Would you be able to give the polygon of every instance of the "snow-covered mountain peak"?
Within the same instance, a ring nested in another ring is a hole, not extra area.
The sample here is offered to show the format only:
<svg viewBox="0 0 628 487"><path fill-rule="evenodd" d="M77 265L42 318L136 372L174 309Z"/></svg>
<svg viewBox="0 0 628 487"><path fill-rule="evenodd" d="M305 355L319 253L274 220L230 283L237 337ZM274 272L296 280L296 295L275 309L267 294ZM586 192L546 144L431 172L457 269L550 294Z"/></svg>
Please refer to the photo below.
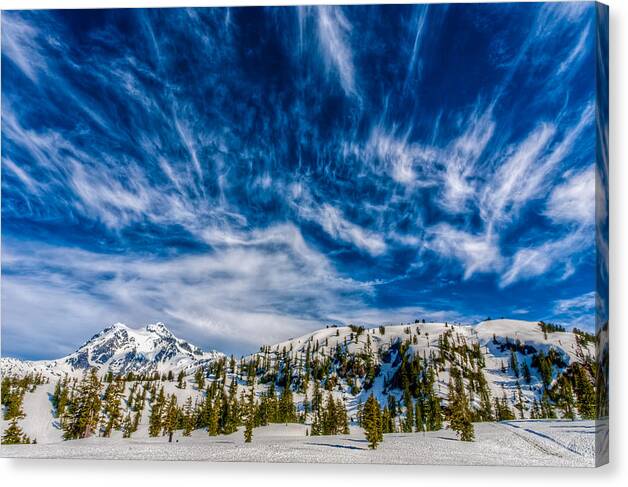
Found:
<svg viewBox="0 0 628 487"><path fill-rule="evenodd" d="M190 369L225 356L217 351L205 352L200 348L175 336L164 323L159 322L140 329L133 329L122 323L115 323L96 334L74 352L65 357L55 360L47 361L27 362L2 360L2 369L10 371L17 368L16 362L20 362L20 370L25 367L59 374L68 373L81 373L88 368L95 367L103 373L110 371L117 374L124 374L129 372L142 373L156 371Z"/></svg>
<svg viewBox="0 0 628 487"><path fill-rule="evenodd" d="M122 323L118 322L104 329L103 331L114 330L129 330L129 327Z"/></svg>
<svg viewBox="0 0 628 487"><path fill-rule="evenodd" d="M153 324L149 324L145 327L145 331L157 334L161 336L165 336L172 337L174 336L171 331L167 328L165 324L161 322L158 322Z"/></svg>

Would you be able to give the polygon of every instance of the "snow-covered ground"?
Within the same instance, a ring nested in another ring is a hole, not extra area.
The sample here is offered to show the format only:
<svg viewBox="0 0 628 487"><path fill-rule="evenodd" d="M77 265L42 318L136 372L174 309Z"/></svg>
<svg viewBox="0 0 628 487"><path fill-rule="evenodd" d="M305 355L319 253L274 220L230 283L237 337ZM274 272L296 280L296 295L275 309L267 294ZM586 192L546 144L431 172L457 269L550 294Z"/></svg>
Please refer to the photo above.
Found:
<svg viewBox="0 0 628 487"><path fill-rule="evenodd" d="M1 446L0 453L3 457L117 459L224 461L257 462L431 464L591 467L596 463L594 458L596 425L594 421L512 421L500 423L475 423L476 442L459 442L452 430L444 430L426 433L396 434L384 435L384 442L375 450L369 450L362 431L353 427L351 435L306 437L307 427L299 424L273 425L254 429L253 443L244 443L242 431L226 436L209 437L199 430L190 437L175 436L173 443L168 443L166 437L133 439L112 438L108 439L98 437L52 444Z"/></svg>

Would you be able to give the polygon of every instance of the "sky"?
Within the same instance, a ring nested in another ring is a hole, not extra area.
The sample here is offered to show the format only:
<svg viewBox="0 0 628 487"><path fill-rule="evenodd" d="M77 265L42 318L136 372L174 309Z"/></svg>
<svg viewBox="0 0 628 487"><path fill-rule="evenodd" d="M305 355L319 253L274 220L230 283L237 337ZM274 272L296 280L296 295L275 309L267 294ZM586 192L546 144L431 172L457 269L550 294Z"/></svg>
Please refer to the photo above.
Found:
<svg viewBox="0 0 628 487"><path fill-rule="evenodd" d="M322 7L27 11L2 12L2 355L31 359L54 358L72 352L92 334L117 321L135 328L161 320L178 336L204 347L239 354L331 324L376 324L428 320L473 323L489 317L549 321L589 330L594 329L596 272L595 205L596 140L595 7L590 3Z"/></svg>

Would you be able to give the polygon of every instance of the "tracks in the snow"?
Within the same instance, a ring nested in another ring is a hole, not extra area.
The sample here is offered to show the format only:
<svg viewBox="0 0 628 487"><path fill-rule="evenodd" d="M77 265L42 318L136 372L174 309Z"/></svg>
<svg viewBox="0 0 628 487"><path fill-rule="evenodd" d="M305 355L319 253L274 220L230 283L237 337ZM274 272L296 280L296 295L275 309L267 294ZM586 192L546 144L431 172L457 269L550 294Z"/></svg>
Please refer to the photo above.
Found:
<svg viewBox="0 0 628 487"><path fill-rule="evenodd" d="M529 444L537 450L544 454L560 458L565 458L570 454L575 454L579 456L583 456L579 452L575 451L559 442L551 438L549 438L552 442L561 448L567 454L562 454L559 452L549 448L540 441L535 440L532 435L537 433L524 429L523 430L518 426L509 422L505 422L501 423L494 423L498 427L502 427ZM544 435L540 435L539 436L544 437Z"/></svg>

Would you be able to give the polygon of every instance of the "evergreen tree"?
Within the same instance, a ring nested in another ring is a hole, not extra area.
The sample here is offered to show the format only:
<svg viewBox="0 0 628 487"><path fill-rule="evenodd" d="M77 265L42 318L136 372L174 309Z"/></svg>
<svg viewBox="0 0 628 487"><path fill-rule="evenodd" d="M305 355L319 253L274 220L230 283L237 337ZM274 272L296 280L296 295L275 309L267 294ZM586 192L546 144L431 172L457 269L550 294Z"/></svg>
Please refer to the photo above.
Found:
<svg viewBox="0 0 628 487"><path fill-rule="evenodd" d="M246 417L244 437L246 443L250 443L252 441L253 433L253 429L256 415L255 404L255 400L254 383L252 383L249 393L246 410Z"/></svg>
<svg viewBox="0 0 628 487"><path fill-rule="evenodd" d="M548 418L552 419L556 418L556 414L554 409L550 401L548 391L544 390L541 400L540 408L541 412L540 417L543 418Z"/></svg>
<svg viewBox="0 0 628 487"><path fill-rule="evenodd" d="M526 360L525 361L524 359L522 368L523 370L523 377L526 383L529 384L531 383L531 372Z"/></svg>
<svg viewBox="0 0 628 487"><path fill-rule="evenodd" d="M124 389L124 383L119 377L114 381L110 380L104 395L103 418L104 427L102 433L104 437L110 437L112 429L120 429L122 418L121 402Z"/></svg>
<svg viewBox="0 0 628 487"><path fill-rule="evenodd" d="M514 420L515 417L508 405L508 402L504 391L504 393L501 400L495 397L495 413L497 421L501 421Z"/></svg>
<svg viewBox="0 0 628 487"><path fill-rule="evenodd" d="M494 417L492 403L492 396L487 382L481 369L478 368L478 377L479 395L480 403L477 415L479 421L489 422L494 421Z"/></svg>
<svg viewBox="0 0 628 487"><path fill-rule="evenodd" d="M449 388L450 427L457 433L460 440L465 441L474 441L474 428L471 419L472 415L464 388L462 377L458 369L452 367L451 372L453 379L453 384L450 379Z"/></svg>
<svg viewBox="0 0 628 487"><path fill-rule="evenodd" d="M425 432L426 416L428 410L425 406L424 396L420 395L415 404L415 415L414 413L416 432Z"/></svg>
<svg viewBox="0 0 628 487"><path fill-rule="evenodd" d="M201 391L204 389L205 385L205 375L204 371L202 367L200 367L196 370L195 375L195 381L197 385L198 390Z"/></svg>
<svg viewBox="0 0 628 487"><path fill-rule="evenodd" d="M558 394L557 403L563 414L563 419L575 419L575 404L572 385L565 375L561 375L558 380Z"/></svg>
<svg viewBox="0 0 628 487"><path fill-rule="evenodd" d="M441 429L443 424L442 411L440 400L437 395L433 394L430 398L430 413L428 417L427 428L430 431L437 431Z"/></svg>
<svg viewBox="0 0 628 487"><path fill-rule="evenodd" d="M592 381L589 377L588 373L583 366L577 363L574 370L575 380L575 391L577 399L577 406L580 416L584 419L596 419L596 401L595 390Z"/></svg>
<svg viewBox="0 0 628 487"><path fill-rule="evenodd" d="M348 420L348 416L345 404L343 400L338 399L336 404L337 418L337 428L339 434L350 434L350 432Z"/></svg>
<svg viewBox="0 0 628 487"><path fill-rule="evenodd" d="M379 443L383 440L382 422L380 406L376 398L371 394L364 405L364 408L362 416L362 427L364 428L366 437L370 449L375 449Z"/></svg>
<svg viewBox="0 0 628 487"><path fill-rule="evenodd" d="M4 415L5 420L19 419L24 417L25 415L22 408L24 393L24 389L20 388L13 387L11 391L7 395L6 400L5 398L6 407Z"/></svg>
<svg viewBox="0 0 628 487"><path fill-rule="evenodd" d="M338 420L337 416L336 405L331 392L329 392L327 398L326 406L323 412L322 431L322 435L334 435L338 433Z"/></svg>
<svg viewBox="0 0 628 487"><path fill-rule="evenodd" d="M522 392L521 387L519 381L517 381L516 384L516 402L515 407L520 413L520 419L525 419L525 414L526 406L525 406Z"/></svg>
<svg viewBox="0 0 628 487"><path fill-rule="evenodd" d="M403 423L403 432L408 433L412 433L414 424L414 405L412 401L410 393L407 387L404 393L404 403L406 410L406 415L405 419Z"/></svg>
<svg viewBox="0 0 628 487"><path fill-rule="evenodd" d="M163 420L163 433L168 435L168 441L172 443L173 434L177 427L179 415L179 411L177 405L177 400L176 395L172 394L169 399L166 406L164 413Z"/></svg>
<svg viewBox="0 0 628 487"><path fill-rule="evenodd" d="M296 409L293 400L293 396L291 391L289 385L284 388L280 397L279 404L279 415L278 422L283 423L296 422Z"/></svg>
<svg viewBox="0 0 628 487"><path fill-rule="evenodd" d="M91 369L86 375L80 384L77 396L72 402L71 414L67 415L63 422L64 430L64 439L76 439L89 437L94 433L98 424L101 402L100 393L101 383L97 375L96 369Z"/></svg>
<svg viewBox="0 0 628 487"><path fill-rule="evenodd" d="M133 420L130 412L125 417L122 423L122 426L123 438L130 438L132 434L134 431L134 427Z"/></svg>
<svg viewBox="0 0 628 487"><path fill-rule="evenodd" d="M66 374L64 378L59 380L56 384L52 398L52 403L55 410L55 415L58 419L65 415L65 409L68 403L69 399L69 389L68 384L69 380Z"/></svg>
<svg viewBox="0 0 628 487"><path fill-rule="evenodd" d="M515 377L519 378L520 373L519 368L517 353L513 350L512 352L511 350L510 366L515 376Z"/></svg>
<svg viewBox="0 0 628 487"><path fill-rule="evenodd" d="M185 375L183 370L181 370L178 375L177 378L177 383L176 387L180 389L184 389L186 388Z"/></svg>
<svg viewBox="0 0 628 487"><path fill-rule="evenodd" d="M217 395L211 407L208 424L208 436L215 436L219 434L220 426L221 399L221 395Z"/></svg>
<svg viewBox="0 0 628 487"><path fill-rule="evenodd" d="M149 419L149 436L153 437L160 436L162 429L162 417L164 413L164 409L166 404L166 399L164 390L163 386L161 386L157 395L153 401L151 407L151 411Z"/></svg>
<svg viewBox="0 0 628 487"><path fill-rule="evenodd" d="M194 413L194 409L192 403L192 398L193 397L189 396L186 401L183 407L182 425L183 429L183 436L190 436L194 428L195 422Z"/></svg>
<svg viewBox="0 0 628 487"><path fill-rule="evenodd" d="M396 431L395 428L394 419L387 405L382 411L382 433L393 433Z"/></svg>
<svg viewBox="0 0 628 487"><path fill-rule="evenodd" d="M240 411L237 394L237 380L234 374L229 388L229 392L228 396L224 397L221 402L222 407L221 412L221 429L224 434L229 434L236 431L240 423Z"/></svg>
<svg viewBox="0 0 628 487"><path fill-rule="evenodd" d="M8 427L5 431L1 439L0 443L5 445L16 444L30 444L31 442L30 438L24 434L23 430L19 426L17 422L17 417L13 417L10 422Z"/></svg>

